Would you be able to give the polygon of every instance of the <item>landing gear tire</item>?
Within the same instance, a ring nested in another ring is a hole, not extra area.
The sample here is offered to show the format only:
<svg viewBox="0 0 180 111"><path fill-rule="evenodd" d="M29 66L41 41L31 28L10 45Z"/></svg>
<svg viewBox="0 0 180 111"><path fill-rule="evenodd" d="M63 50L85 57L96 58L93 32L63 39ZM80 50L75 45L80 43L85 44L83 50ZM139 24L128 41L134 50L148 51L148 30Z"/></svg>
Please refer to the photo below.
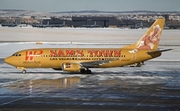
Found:
<svg viewBox="0 0 180 111"><path fill-rule="evenodd" d="M142 63L141 65L141 62L138 62L136 66L137 67L141 67Z"/></svg>
<svg viewBox="0 0 180 111"><path fill-rule="evenodd" d="M80 72L82 74L91 74L92 73L91 70L87 69L88 70L84 69L81 69Z"/></svg>
<svg viewBox="0 0 180 111"><path fill-rule="evenodd" d="M85 74L86 72L86 70L85 69L81 69L80 72L81 74Z"/></svg>
<svg viewBox="0 0 180 111"><path fill-rule="evenodd" d="M87 74L91 74L91 70L87 70L86 72Z"/></svg>
<svg viewBox="0 0 180 111"><path fill-rule="evenodd" d="M26 70L23 70L22 73L25 74L26 72Z"/></svg>

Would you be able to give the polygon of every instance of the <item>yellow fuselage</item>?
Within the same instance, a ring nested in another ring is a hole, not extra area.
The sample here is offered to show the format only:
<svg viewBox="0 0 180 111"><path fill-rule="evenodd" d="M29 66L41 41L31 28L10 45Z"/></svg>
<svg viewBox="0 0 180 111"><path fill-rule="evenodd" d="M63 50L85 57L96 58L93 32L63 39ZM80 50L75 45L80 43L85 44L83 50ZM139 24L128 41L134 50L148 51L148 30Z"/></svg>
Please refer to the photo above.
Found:
<svg viewBox="0 0 180 111"><path fill-rule="evenodd" d="M104 64L99 65L97 66L93 66L96 68L101 68L116 67L120 67L140 62L148 60L157 57L161 55L161 53L158 53L152 56L152 55L147 54L148 50L140 50L135 53L129 53L129 49L111 48L106 49L104 48L100 48L102 49L97 48L91 49L92 48L87 49L83 48L65 48L67 49L61 48L45 48L41 49L30 49L17 52L11 56L7 58L6 57L6 62L18 68L50 68L59 69L61 68L63 63L79 63L84 62L99 61L108 60L111 62ZM88 67L91 68L93 68L92 67Z"/></svg>

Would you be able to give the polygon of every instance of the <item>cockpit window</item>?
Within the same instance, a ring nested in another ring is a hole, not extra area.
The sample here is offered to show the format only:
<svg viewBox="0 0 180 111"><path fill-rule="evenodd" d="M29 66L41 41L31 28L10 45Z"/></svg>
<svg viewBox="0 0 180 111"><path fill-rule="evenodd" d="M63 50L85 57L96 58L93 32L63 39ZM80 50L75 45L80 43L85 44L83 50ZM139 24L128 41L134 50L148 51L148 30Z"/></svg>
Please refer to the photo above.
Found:
<svg viewBox="0 0 180 111"><path fill-rule="evenodd" d="M21 56L21 54L16 53L11 56Z"/></svg>

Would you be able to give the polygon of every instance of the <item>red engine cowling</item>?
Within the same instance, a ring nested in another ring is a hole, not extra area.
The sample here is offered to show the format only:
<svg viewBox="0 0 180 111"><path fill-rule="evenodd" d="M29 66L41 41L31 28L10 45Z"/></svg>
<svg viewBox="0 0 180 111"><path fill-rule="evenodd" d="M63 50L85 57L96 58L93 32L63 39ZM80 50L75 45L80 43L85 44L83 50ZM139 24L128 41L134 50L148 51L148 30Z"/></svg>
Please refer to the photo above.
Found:
<svg viewBox="0 0 180 111"><path fill-rule="evenodd" d="M79 72L81 68L80 64L76 63L63 63L62 66L62 70L64 71L75 72Z"/></svg>

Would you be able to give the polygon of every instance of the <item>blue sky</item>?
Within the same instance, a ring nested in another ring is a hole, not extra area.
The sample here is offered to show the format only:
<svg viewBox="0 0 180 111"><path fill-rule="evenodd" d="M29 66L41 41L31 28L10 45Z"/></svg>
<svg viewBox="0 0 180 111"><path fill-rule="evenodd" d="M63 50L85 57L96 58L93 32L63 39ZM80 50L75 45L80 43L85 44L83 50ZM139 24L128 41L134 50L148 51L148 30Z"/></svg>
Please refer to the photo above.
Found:
<svg viewBox="0 0 180 111"><path fill-rule="evenodd" d="M73 11L91 10L108 11L129 11L140 10L159 11L180 11L180 0L0 0L0 9L15 9L32 10L36 11L53 12Z"/></svg>

